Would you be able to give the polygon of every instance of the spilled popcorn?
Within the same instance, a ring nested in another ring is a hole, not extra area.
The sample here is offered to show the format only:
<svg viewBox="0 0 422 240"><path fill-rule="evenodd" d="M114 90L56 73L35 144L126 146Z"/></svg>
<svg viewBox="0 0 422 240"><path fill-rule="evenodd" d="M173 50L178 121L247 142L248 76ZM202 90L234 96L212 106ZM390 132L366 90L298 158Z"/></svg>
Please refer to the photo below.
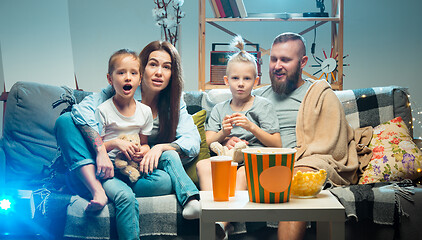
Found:
<svg viewBox="0 0 422 240"><path fill-rule="evenodd" d="M297 171L297 172L293 178L291 186L291 194L295 196L302 197L312 197L318 194L321 190L326 180L327 174L327 173L324 169L320 169L322 170L311 172L313 171L305 172Z"/></svg>

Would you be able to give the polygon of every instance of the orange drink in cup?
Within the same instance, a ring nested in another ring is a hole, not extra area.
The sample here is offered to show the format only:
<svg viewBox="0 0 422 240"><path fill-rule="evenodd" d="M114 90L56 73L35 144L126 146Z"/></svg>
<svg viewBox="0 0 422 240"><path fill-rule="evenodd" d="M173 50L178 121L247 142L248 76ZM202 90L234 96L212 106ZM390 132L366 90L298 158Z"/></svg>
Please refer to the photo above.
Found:
<svg viewBox="0 0 422 240"><path fill-rule="evenodd" d="M237 162L233 162L231 163L230 174L230 192L229 196L232 197L236 196L235 195L236 184L237 170L238 164Z"/></svg>
<svg viewBox="0 0 422 240"><path fill-rule="evenodd" d="M230 183L229 179L232 160L232 157L228 156L215 156L210 158L211 163L212 177L212 181L213 193L214 201L228 201L229 199L230 187Z"/></svg>

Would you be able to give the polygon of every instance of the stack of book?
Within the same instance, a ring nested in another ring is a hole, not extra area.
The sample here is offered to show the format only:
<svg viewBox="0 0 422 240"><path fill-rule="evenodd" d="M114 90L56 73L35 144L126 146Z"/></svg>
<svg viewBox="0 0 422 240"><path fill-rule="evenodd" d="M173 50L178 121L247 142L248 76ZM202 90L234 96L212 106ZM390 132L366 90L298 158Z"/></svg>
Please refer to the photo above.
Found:
<svg viewBox="0 0 422 240"><path fill-rule="evenodd" d="M209 0L215 17L218 18L225 18L232 17L236 18L237 17L244 18L248 16L244 5L243 0Z"/></svg>

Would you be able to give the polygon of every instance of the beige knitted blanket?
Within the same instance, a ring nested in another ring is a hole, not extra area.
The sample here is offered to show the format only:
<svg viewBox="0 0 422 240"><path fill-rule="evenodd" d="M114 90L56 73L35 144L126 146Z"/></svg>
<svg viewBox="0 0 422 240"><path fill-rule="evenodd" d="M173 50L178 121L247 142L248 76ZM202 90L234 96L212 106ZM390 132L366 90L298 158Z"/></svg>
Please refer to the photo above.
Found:
<svg viewBox="0 0 422 240"><path fill-rule="evenodd" d="M335 186L356 184L358 180L359 159L357 151L357 144L354 131L347 121L345 115L343 107L339 100L327 82L323 80L321 81L316 81L308 90L303 100L298 113L296 129L297 143L297 150L295 167L310 167L316 169L326 169L329 179ZM371 130L361 132L366 135L360 137L366 141L372 132Z"/></svg>

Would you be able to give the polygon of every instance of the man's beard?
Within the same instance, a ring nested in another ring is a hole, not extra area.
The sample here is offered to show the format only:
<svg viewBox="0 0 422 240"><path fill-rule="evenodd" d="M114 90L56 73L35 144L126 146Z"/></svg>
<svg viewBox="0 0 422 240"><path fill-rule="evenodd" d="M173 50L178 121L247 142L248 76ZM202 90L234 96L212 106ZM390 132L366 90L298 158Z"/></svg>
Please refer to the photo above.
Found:
<svg viewBox="0 0 422 240"><path fill-rule="evenodd" d="M280 95L283 94L288 94L292 92L297 88L297 84L298 84L301 72L300 69L300 64L298 64L297 69L290 75L286 74L286 81L282 82L277 81L275 75L274 77L274 72L270 73L271 84L273 91Z"/></svg>

